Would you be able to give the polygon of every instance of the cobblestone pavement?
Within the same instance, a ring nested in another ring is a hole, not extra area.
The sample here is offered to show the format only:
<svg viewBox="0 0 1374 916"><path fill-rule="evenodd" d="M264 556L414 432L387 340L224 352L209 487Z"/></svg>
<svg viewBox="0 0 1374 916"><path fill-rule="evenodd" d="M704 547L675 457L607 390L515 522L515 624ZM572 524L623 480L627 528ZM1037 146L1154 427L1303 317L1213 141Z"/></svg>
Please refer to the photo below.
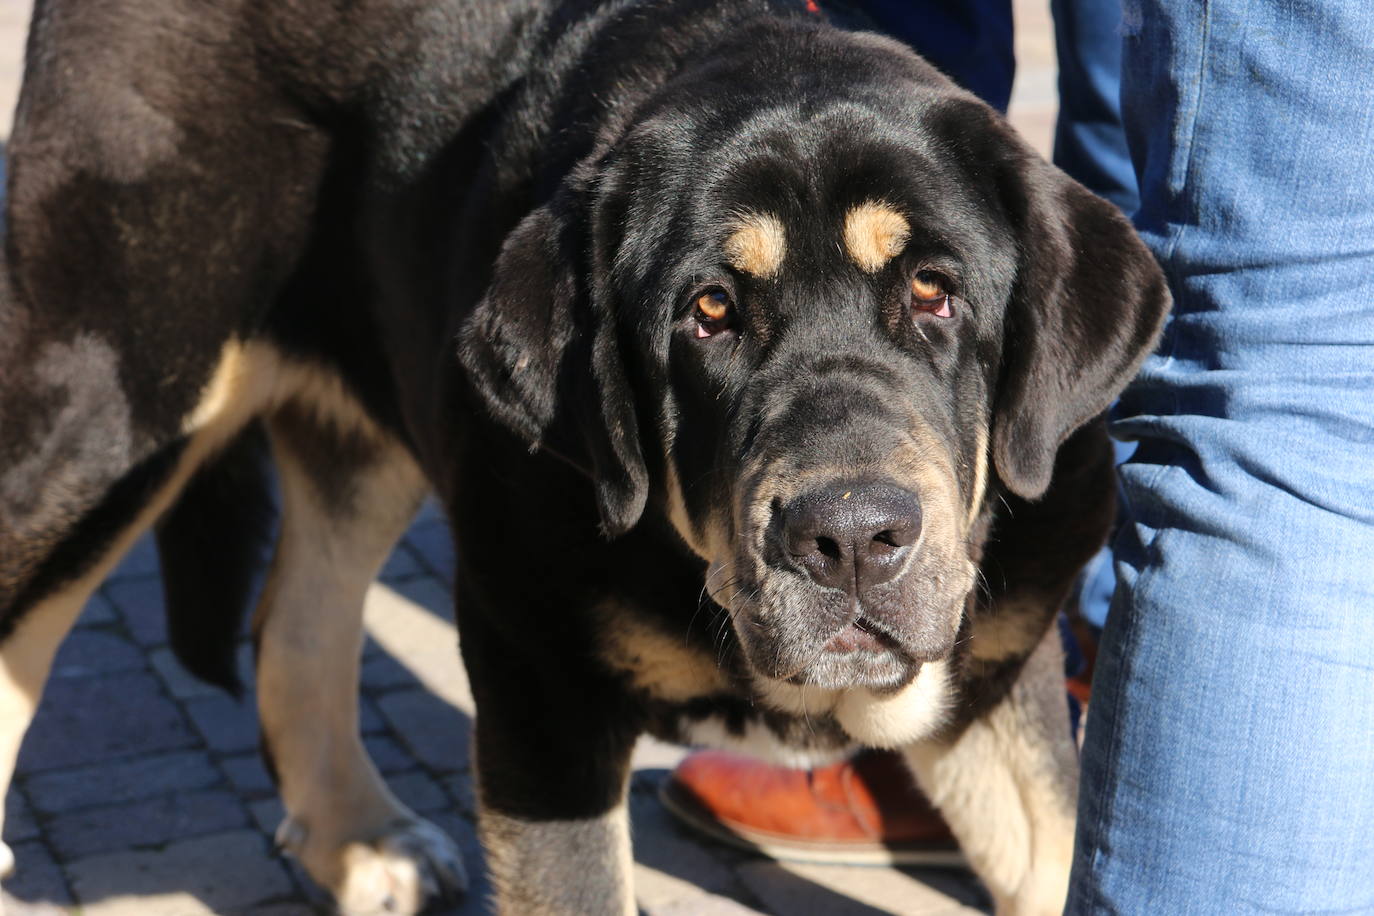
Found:
<svg viewBox="0 0 1374 916"><path fill-rule="evenodd" d="M300 872L273 851L271 837L282 811L257 753L257 724L252 693L239 701L192 679L167 649L155 550L146 538L96 594L58 656L44 700L22 751L14 785L6 798L5 838L16 854L19 870L3 887L7 916L198 916L202 913L279 916L328 912L327 905ZM444 521L428 506L397 548L368 598L361 692L361 723L366 745L397 796L458 839L475 886L455 914L485 913L486 886L475 836L467 744L473 708L448 611L452 563ZM638 901L645 916L883 916L925 916L986 911L987 899L971 876L950 871L782 865L694 840L675 826L655 798L655 788L683 751L646 741L637 752L631 799ZM1053 52L1043 0L1017 0L1021 72L1013 102L1014 119L1041 150L1047 146L1054 111ZM0 0L0 136L7 135L28 13L28 0ZM252 663L246 642L239 655L246 676Z"/></svg>

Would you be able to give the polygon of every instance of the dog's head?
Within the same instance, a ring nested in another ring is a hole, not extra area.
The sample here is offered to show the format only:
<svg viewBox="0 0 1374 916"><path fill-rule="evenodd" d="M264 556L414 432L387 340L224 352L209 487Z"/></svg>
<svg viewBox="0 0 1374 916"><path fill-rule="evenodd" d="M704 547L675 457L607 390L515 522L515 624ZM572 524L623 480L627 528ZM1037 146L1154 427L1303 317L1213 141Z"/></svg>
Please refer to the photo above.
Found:
<svg viewBox="0 0 1374 916"><path fill-rule="evenodd" d="M629 530L650 502L708 564L706 587L730 613L737 638L756 675L824 687L895 688L909 681L921 663L950 654L976 573L969 543L991 485L1032 500L1046 490L1059 443L1109 405L1151 347L1169 302L1161 272L1120 214L1031 153L999 116L894 42L807 27L785 41L726 48L660 90L583 162L552 200L528 216L505 242L492 285L465 327L460 352L471 377L497 417L536 443L563 417L575 420L608 535Z"/></svg>

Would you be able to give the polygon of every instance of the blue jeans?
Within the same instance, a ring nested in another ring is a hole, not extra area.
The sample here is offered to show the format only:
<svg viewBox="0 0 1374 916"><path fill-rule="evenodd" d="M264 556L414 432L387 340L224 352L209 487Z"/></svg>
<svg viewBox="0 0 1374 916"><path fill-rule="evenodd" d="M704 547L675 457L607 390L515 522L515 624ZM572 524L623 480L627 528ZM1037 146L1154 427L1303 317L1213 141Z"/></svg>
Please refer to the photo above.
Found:
<svg viewBox="0 0 1374 916"><path fill-rule="evenodd" d="M1120 403L1114 431L1140 443L1122 474L1128 517L1115 543L1118 586L1101 645L1084 751L1077 848L1068 913L1374 912L1374 5L1365 0L1126 0L1123 87L1125 123L1142 190L1137 225L1166 269L1177 302L1162 345Z"/></svg>

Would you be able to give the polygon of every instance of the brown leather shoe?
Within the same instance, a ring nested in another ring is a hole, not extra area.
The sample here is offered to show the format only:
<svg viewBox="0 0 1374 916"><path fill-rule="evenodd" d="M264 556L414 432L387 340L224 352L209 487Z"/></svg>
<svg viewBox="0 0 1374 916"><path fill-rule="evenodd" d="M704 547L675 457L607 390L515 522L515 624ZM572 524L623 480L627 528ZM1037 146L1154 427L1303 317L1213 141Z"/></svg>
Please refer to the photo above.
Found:
<svg viewBox="0 0 1374 916"><path fill-rule="evenodd" d="M965 862L944 822L914 785L902 759L894 752L866 751L849 761L809 771L785 769L748 757L717 751L699 751L684 759L660 788L660 797L667 809L689 828L730 845L764 853L774 859L839 864L965 866Z"/></svg>

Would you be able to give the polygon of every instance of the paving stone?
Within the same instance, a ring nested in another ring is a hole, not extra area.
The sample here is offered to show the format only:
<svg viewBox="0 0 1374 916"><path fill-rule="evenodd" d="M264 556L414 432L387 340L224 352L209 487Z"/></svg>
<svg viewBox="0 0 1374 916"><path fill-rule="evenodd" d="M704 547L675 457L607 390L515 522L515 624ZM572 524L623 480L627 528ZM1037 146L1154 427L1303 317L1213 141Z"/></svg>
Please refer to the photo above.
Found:
<svg viewBox="0 0 1374 916"><path fill-rule="evenodd" d="M767 912L752 908L730 898L698 892L697 896L690 896L662 905L648 906L641 903L642 913L646 916L767 916Z"/></svg>
<svg viewBox="0 0 1374 916"><path fill-rule="evenodd" d="M8 916L67 916L74 911L46 902L31 902L13 897L6 891L0 889L0 912Z"/></svg>
<svg viewBox="0 0 1374 916"><path fill-rule="evenodd" d="M160 575L160 565L155 540L151 532L141 537L129 551L116 569L111 574L111 580L153 577Z"/></svg>
<svg viewBox="0 0 1374 916"><path fill-rule="evenodd" d="M405 579L420 575L428 574L427 568L420 563L405 543L401 542L396 545L379 574L379 578L385 581Z"/></svg>
<svg viewBox="0 0 1374 916"><path fill-rule="evenodd" d="M632 793L629 802L636 869L637 893L643 905L663 905L681 897L684 885L701 891L737 897L742 895L743 889L730 867L681 830L654 796L641 793Z"/></svg>
<svg viewBox="0 0 1374 916"><path fill-rule="evenodd" d="M249 753L220 759L220 765L228 776L230 782L240 795L247 797L257 797L275 793L277 789L259 753Z"/></svg>
<svg viewBox="0 0 1374 916"><path fill-rule="evenodd" d="M205 790L167 795L128 804L84 809L55 816L44 825L50 844L60 860L66 861L99 853L160 844L248 825L249 819L241 801L236 795L224 790Z"/></svg>
<svg viewBox="0 0 1374 916"><path fill-rule="evenodd" d="M14 844L11 848L16 860L15 872L4 881L4 891L17 900L32 904L48 904L61 907L69 905L74 901L61 869L47 848L39 842L32 841ZM12 910L4 908L4 916L17 916L25 911L21 909ZM33 911L35 915L42 910L35 907Z"/></svg>
<svg viewBox="0 0 1374 916"><path fill-rule="evenodd" d="M441 785L419 770L386 777L388 786L400 801L418 813L424 813L439 810L447 810L451 802Z"/></svg>
<svg viewBox="0 0 1374 916"><path fill-rule="evenodd" d="M736 872L745 885L768 909L781 914L804 913L810 916L974 916L985 911L966 906L962 902L908 873L888 868L831 866L754 861L739 865Z"/></svg>
<svg viewBox="0 0 1374 916"><path fill-rule="evenodd" d="M403 664L378 646L374 652L365 653L361 668L360 680L364 689L370 692L375 691L418 686L419 682L414 674ZM376 647L376 642L369 639L371 645Z"/></svg>
<svg viewBox="0 0 1374 916"><path fill-rule="evenodd" d="M147 665L138 647L127 639L107 629L82 628L74 631L63 641L55 659L51 673L52 678L72 678L142 669Z"/></svg>
<svg viewBox="0 0 1374 916"><path fill-rule="evenodd" d="M449 608L451 601L447 589L432 576L397 583L375 585L369 590L364 608L364 621L368 633L383 650L411 672L427 690L470 715L475 706L458 650L458 639Z"/></svg>
<svg viewBox="0 0 1374 916"><path fill-rule="evenodd" d="M139 645L148 647L167 644L166 622L161 581L156 578L136 578L109 582L104 587L104 593L119 613L130 633Z"/></svg>
<svg viewBox="0 0 1374 916"><path fill-rule="evenodd" d="M476 790L473 776L470 770L464 770L459 772L448 774L442 777L441 781L445 789L458 806L458 810L470 818L475 818L477 810Z"/></svg>
<svg viewBox="0 0 1374 916"><path fill-rule="evenodd" d="M174 697L184 700L210 696L229 696L224 689L199 678L185 669L170 648L163 647L154 649L147 655L153 667ZM254 681L254 663L252 646L246 642L240 645L236 651L236 668L242 686L251 691Z"/></svg>
<svg viewBox="0 0 1374 916"><path fill-rule="evenodd" d="M58 679L48 682L36 719L27 734L19 759L19 771L24 774L53 768L82 765L112 758L179 749L196 743L196 739L176 705L164 695L156 678L145 671L87 678Z"/></svg>
<svg viewBox="0 0 1374 916"><path fill-rule="evenodd" d="M39 829L28 804L23 795L17 788L11 788L4 798L4 811L3 840L7 843L12 844L38 837Z"/></svg>
<svg viewBox="0 0 1374 916"><path fill-rule="evenodd" d="M447 523L441 519L417 523L405 535L405 543L418 554L422 561L445 582L451 584L453 580L454 568L454 552L450 533Z"/></svg>
<svg viewBox="0 0 1374 916"><path fill-rule="evenodd" d="M467 716L433 695L420 689L389 693L378 698L377 702L382 714L408 749L427 766L437 771L451 771L466 767L469 762L469 732L472 724Z"/></svg>
<svg viewBox="0 0 1374 916"><path fill-rule="evenodd" d="M279 798L275 797L249 803L249 809L253 820L260 830L270 838L274 837L275 833L285 816L285 809Z"/></svg>
<svg viewBox="0 0 1374 916"><path fill-rule="evenodd" d="M238 830L176 842L158 850L124 851L80 860L67 866L75 896L83 905L83 916L196 916L225 913L294 895L294 885L262 836L254 830Z"/></svg>
<svg viewBox="0 0 1374 916"><path fill-rule="evenodd" d="M413 527L429 522L445 522L446 516L436 496L430 496L423 502L412 523Z"/></svg>
<svg viewBox="0 0 1374 916"><path fill-rule="evenodd" d="M364 735L363 741L366 751L379 771L384 774L406 771L418 766L416 759L392 738L382 734Z"/></svg>
<svg viewBox="0 0 1374 916"><path fill-rule="evenodd" d="M359 732L364 735L384 732L388 727L386 721L381 715L374 702L368 696L359 696Z"/></svg>
<svg viewBox="0 0 1374 916"><path fill-rule="evenodd" d="M101 627L116 623L119 619L117 612L107 597L101 591L97 591L90 599L83 610L76 624L77 628Z"/></svg>
<svg viewBox="0 0 1374 916"><path fill-rule="evenodd" d="M305 902L284 902L263 904L241 909L234 909L224 916L318 916L320 910Z"/></svg>
<svg viewBox="0 0 1374 916"><path fill-rule="evenodd" d="M216 752L229 754L258 749L258 723L256 709L251 697L236 699L223 694L188 700L184 705L195 726L208 746Z"/></svg>
<svg viewBox="0 0 1374 916"><path fill-rule="evenodd" d="M36 810L52 814L98 805L107 805L135 801L166 793L206 788L219 784L223 778L207 754L200 750L187 750L108 762L93 766L35 773L27 777L23 787Z"/></svg>
<svg viewBox="0 0 1374 916"><path fill-rule="evenodd" d="M468 820L454 814L436 813L426 818L455 840L460 850L470 883L467 893L455 904L447 908L436 909L433 916L488 916L495 911L492 902L492 889L485 865L482 851L473 826Z"/></svg>

